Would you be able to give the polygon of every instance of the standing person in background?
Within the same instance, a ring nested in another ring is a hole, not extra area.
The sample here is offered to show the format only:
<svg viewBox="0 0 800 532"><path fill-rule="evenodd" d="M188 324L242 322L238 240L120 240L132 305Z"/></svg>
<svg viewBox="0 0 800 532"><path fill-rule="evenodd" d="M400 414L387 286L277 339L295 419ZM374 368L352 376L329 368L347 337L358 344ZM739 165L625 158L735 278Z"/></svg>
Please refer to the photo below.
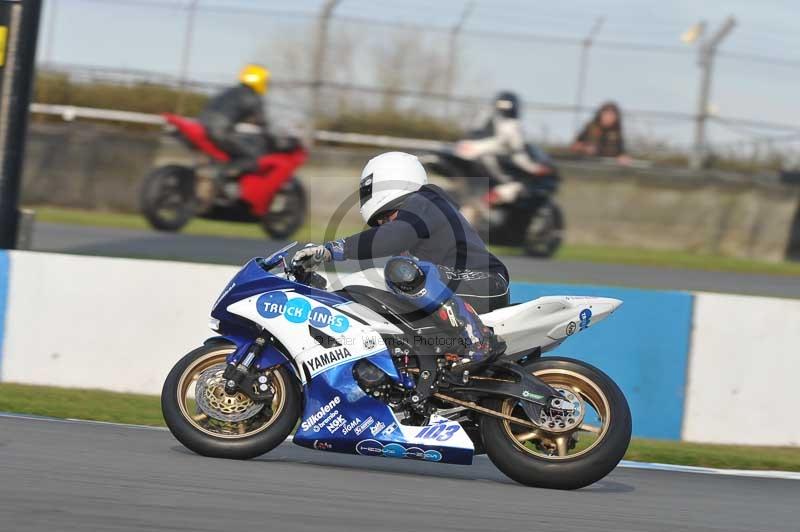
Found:
<svg viewBox="0 0 800 532"><path fill-rule="evenodd" d="M583 155L598 157L614 157L621 164L627 164L631 161L625 150L621 113L618 105L614 102L606 102L598 109L593 118L584 128L571 146L571 151Z"/></svg>

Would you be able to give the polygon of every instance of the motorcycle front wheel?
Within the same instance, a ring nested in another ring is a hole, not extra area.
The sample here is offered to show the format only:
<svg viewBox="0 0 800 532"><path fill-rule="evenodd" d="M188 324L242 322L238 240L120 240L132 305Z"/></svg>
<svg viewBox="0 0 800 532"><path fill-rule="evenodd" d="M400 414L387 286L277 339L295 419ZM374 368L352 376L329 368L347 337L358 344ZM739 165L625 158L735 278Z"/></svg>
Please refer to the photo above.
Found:
<svg viewBox="0 0 800 532"><path fill-rule="evenodd" d="M550 200L540 207L531 219L526 230L524 240L524 252L529 256L541 258L550 258L556 253L562 244L564 227L563 213L558 205Z"/></svg>
<svg viewBox="0 0 800 532"><path fill-rule="evenodd" d="M598 369L581 361L558 357L545 357L526 367L531 373L558 391L575 409L568 411L543 413L536 430L508 420L491 416L483 416L480 421L481 435L489 458L505 474L517 482L534 487L569 490L582 488L600 480L614 469L627 451L631 436L631 417L627 400L612 379ZM491 400L487 406L508 416L528 420L517 399L510 398L503 400Z"/></svg>
<svg viewBox="0 0 800 532"><path fill-rule="evenodd" d="M269 208L269 212L262 218L262 228L269 236L275 239L285 239L289 237L301 227L305 221L307 209L307 199L305 190L301 182L292 176L277 192L273 198Z"/></svg>
<svg viewBox="0 0 800 532"><path fill-rule="evenodd" d="M167 165L156 169L146 176L143 182L140 195L140 204L142 213L153 228L161 231L176 232L183 228L194 216L196 209L196 203L194 188L194 171L190 168L178 165Z"/></svg>
<svg viewBox="0 0 800 532"><path fill-rule="evenodd" d="M164 384L161 399L162 412L169 430L184 446L201 455L229 459L250 459L268 452L283 442L293 429L301 413L301 396L293 375L283 365L262 372L273 397L270 401L256 402L241 392L231 395L226 394L223 373L226 367L226 359L236 348L230 344L204 346L194 350L181 359L170 372Z"/></svg>

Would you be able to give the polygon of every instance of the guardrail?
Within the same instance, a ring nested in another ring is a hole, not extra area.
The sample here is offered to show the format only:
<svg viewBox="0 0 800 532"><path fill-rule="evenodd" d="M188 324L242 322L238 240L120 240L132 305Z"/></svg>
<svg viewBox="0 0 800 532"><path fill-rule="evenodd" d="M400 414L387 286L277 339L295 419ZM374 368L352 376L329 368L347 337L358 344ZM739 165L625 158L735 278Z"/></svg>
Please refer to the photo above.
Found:
<svg viewBox="0 0 800 532"><path fill-rule="evenodd" d="M424 150L437 151L453 146L450 142L394 136L339 132L326 130L316 130L312 136L315 141L352 145L413 150ZM81 119L101 120L151 125L165 125L165 120L161 115L135 112L52 104L33 103L30 107L32 113L61 117L65 121ZM621 167L615 158L592 158L590 164L594 166ZM646 169L654 166L650 160L632 159L624 166L639 169ZM246 134L256 134L261 132L260 128L252 124L242 123L236 126L237 131ZM585 161L569 161L575 164L586 164Z"/></svg>
<svg viewBox="0 0 800 532"><path fill-rule="evenodd" d="M151 125L165 125L165 120L161 115L124 111L51 104L32 103L30 107L32 113L61 117L64 121L72 121L80 118L84 119L101 120ZM313 135L314 140L319 141L355 145L364 145L389 148L397 148L413 150L440 150L450 145L450 143L431 140L353 133L347 133L323 130L316 130ZM259 133L261 129L251 124L237 124L237 131L244 133Z"/></svg>
<svg viewBox="0 0 800 532"><path fill-rule="evenodd" d="M79 118L125 122L154 125L163 125L165 122L162 116L153 114L125 111L102 109L50 104L32 103L30 106L30 113L59 116L66 121L72 121Z"/></svg>
<svg viewBox="0 0 800 532"><path fill-rule="evenodd" d="M633 158L624 165L620 165L616 159L595 157L588 159L565 157L555 157L559 166L579 168L607 168L623 170L627 169L647 172L648 176L660 176L668 173L670 179L695 179L699 177L728 182L777 184L779 180L777 175L747 175L734 172L718 170L705 170L700 174L694 170L674 167L668 168L655 167L652 161ZM316 130L312 136L315 141L347 145L412 150L426 150L437 151L452 146L451 142L392 136L341 132L325 130ZM60 117L67 122L79 119L101 120L151 125L163 125L165 121L161 115L136 112L53 104L32 103L30 107L31 113ZM260 132L260 128L251 124L242 123L237 125L237 132L256 134Z"/></svg>

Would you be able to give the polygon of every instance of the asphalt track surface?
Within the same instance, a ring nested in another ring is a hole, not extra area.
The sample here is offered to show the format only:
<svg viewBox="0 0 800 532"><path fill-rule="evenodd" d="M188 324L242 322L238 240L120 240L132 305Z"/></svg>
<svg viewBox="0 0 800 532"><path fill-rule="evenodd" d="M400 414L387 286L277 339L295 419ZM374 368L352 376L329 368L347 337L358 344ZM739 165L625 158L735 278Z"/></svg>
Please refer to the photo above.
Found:
<svg viewBox="0 0 800 532"><path fill-rule="evenodd" d="M523 487L507 479L483 456L471 466L427 464L405 460L344 455L303 449L288 443L255 460L244 462L209 459L195 455L181 447L166 430L42 419L0 418L0 530L11 532L112 530L228 531L251 530L286 531L378 531L439 530L491 532L535 530L611 532L689 531L708 532L796 531L800 481L733 477L619 468L601 482L573 493Z"/></svg>
<svg viewBox="0 0 800 532"><path fill-rule="evenodd" d="M33 250L78 254L174 260L238 265L255 256L262 256L280 247L284 242L243 238L230 238L162 233L158 232L44 223L36 223L33 235ZM514 279L545 283L590 284L659 289L690 290L781 297L800 298L800 282L797 277L731 273L576 262L536 260L524 257L503 257Z"/></svg>

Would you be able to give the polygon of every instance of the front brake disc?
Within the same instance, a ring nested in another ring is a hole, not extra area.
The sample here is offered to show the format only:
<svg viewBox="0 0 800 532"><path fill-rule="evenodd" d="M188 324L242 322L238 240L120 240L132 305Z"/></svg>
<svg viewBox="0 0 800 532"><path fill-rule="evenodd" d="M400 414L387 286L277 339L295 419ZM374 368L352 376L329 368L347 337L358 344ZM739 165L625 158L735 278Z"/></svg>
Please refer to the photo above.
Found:
<svg viewBox="0 0 800 532"><path fill-rule="evenodd" d="M257 403L241 392L229 396L225 391L224 365L216 365L207 369L200 374L195 389L195 399L199 408L211 418L226 422L239 422L251 418L264 408L265 403Z"/></svg>

